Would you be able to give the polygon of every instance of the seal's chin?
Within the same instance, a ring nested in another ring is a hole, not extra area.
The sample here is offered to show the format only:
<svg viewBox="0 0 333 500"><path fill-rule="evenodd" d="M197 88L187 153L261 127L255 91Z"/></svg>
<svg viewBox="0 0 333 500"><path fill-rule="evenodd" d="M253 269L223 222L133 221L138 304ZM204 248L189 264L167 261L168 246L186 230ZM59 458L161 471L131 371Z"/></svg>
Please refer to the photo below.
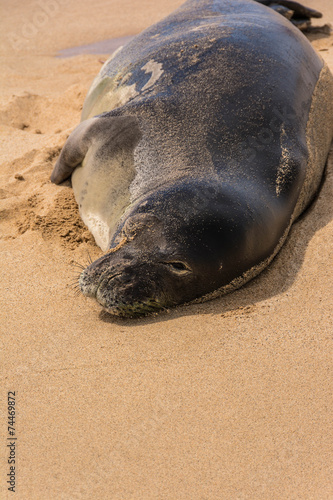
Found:
<svg viewBox="0 0 333 500"><path fill-rule="evenodd" d="M157 298L147 298L143 300L138 300L130 299L124 300L115 293L110 293L106 295L104 291L98 288L96 292L95 299L103 308L107 312L110 314L126 318L126 317L130 318L144 316L161 311L164 307Z"/></svg>
<svg viewBox="0 0 333 500"><path fill-rule="evenodd" d="M101 303L96 296L98 303L102 306L104 310L110 314L125 318L132 318L145 316L150 315L154 313L160 312L161 310L165 309L163 305L159 304L156 300L152 299L147 299L146 301L142 301L131 303L125 303L117 302L117 305L109 306L103 306L102 301Z"/></svg>

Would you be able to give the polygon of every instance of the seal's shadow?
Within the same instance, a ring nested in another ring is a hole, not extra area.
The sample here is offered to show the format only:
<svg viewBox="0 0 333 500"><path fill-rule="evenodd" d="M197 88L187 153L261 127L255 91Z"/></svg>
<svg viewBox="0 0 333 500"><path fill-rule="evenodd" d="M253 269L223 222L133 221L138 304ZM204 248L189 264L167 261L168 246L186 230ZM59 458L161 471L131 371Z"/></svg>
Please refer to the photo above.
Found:
<svg viewBox="0 0 333 500"><path fill-rule="evenodd" d="M333 197L333 142L330 152L321 187L317 195L311 204L294 224L284 245L269 267L254 279L239 289L229 294L213 300L203 303L181 306L167 312L162 312L157 315L136 319L122 319L114 317L103 311L99 315L101 321L109 323L115 323L131 327L140 324L160 323L185 316L191 316L199 314L222 315L233 310L237 315L237 310L245 307L252 306L284 292L290 288L301 270L308 244L318 230L326 226L333 218L333 205L331 201Z"/></svg>

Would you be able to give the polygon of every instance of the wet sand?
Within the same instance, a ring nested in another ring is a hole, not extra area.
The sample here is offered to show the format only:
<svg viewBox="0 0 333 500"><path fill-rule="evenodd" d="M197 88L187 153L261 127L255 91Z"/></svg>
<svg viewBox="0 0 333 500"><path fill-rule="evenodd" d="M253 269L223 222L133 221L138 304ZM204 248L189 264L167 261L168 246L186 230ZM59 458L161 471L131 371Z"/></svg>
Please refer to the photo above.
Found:
<svg viewBox="0 0 333 500"><path fill-rule="evenodd" d="M109 55L115 52L119 47L123 47L131 41L135 36L125 36L127 37L122 37L105 40L86 45L81 45L77 47L74 47L61 50L58 54L58 57L70 57L83 54L107 54Z"/></svg>
<svg viewBox="0 0 333 500"><path fill-rule="evenodd" d="M1 410L2 434L0 478L0 498L13 498L8 488L7 391L15 391L17 418L15 427L17 467L16 499L209 499L333 499L332 364L333 299L332 244L333 154L329 162L325 182L316 201L293 228L286 244L269 268L242 289L214 301L189 306L140 320L117 320L102 312L97 304L74 293L71 283L79 274L73 262L88 263L88 254L97 258L101 252L79 218L71 187L51 185L49 178L53 165L69 133L79 121L84 97L105 56L88 54L67 58L57 58L61 50L133 35L172 11L181 1L158 5L150 0L141 3L105 0L22 2L16 0L7 5L0 32L1 68L0 126L1 136L0 170L1 336ZM313 43L333 71L333 37L315 37ZM305 3L325 13L324 22L333 22L333 7L329 0L311 1Z"/></svg>

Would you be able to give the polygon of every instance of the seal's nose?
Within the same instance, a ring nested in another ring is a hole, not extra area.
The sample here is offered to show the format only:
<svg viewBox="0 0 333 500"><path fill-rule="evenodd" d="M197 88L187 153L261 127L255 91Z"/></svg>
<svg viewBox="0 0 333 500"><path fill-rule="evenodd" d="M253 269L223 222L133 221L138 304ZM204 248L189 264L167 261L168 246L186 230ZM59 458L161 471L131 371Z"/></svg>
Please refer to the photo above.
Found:
<svg viewBox="0 0 333 500"><path fill-rule="evenodd" d="M88 267L87 269L82 272L79 278L79 283L80 289L84 296L88 297L95 298L98 287L98 280L89 279L89 276L87 272Z"/></svg>
<svg viewBox="0 0 333 500"><path fill-rule="evenodd" d="M97 291L103 282L109 280L120 273L123 269L124 263L123 259L115 259L113 254L107 253L89 265L79 276L79 287L84 296L89 297L96 298Z"/></svg>

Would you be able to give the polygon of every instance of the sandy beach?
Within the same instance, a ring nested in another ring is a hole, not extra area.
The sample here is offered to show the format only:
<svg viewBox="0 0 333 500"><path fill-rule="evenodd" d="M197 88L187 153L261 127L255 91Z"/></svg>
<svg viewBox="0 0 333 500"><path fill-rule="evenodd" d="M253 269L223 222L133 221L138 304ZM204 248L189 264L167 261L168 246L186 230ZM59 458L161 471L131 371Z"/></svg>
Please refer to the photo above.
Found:
<svg viewBox="0 0 333 500"><path fill-rule="evenodd" d="M59 51L108 39L133 36L174 10L182 1L163 2L123 0L69 0L11 1L1 1L0 68L0 234L1 278L0 302L1 396L0 498L23 500L73 499L152 500L333 499L333 400L333 270L333 149L329 158L325 181L315 202L292 228L289 238L274 262L258 277L234 293L206 303L180 307L169 312L139 320L120 320L102 312L99 305L74 292L72 283L79 276L73 262L85 263L103 254L80 219L70 184L59 186L50 183L49 176L66 138L78 123L85 96L107 54L85 54L67 58L58 57ZM15 393L16 421L15 425L17 473L15 494L8 490L9 456L7 393ZM312 36L312 44L333 70L333 36ZM330 0L307 0L305 4L325 13L316 23L333 22L333 5Z"/></svg>

